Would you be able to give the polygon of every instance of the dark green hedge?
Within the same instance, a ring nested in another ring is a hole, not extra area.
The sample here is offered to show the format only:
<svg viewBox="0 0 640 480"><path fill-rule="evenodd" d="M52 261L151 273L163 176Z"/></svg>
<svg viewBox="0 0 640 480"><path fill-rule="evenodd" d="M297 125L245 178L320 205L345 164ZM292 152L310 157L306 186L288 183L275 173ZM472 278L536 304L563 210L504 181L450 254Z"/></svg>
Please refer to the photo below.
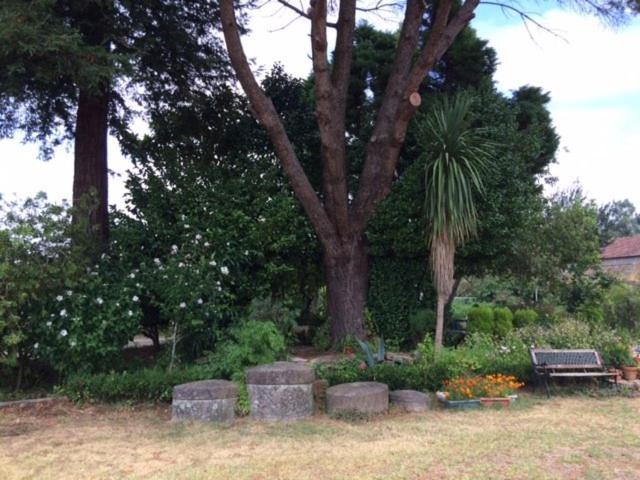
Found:
<svg viewBox="0 0 640 480"><path fill-rule="evenodd" d="M206 379L215 378L215 374L208 368L204 366L190 366L190 367L169 372L163 369L143 369L131 372L115 372L103 374L91 374L77 375L70 378L58 391L74 402L170 402L172 397L172 390L175 385Z"/></svg>
<svg viewBox="0 0 640 480"><path fill-rule="evenodd" d="M409 318L413 313L422 308L433 308L434 302L434 293L425 257L373 257L371 262L370 285L368 300L368 308L381 336L387 340L405 346L411 345L413 341Z"/></svg>

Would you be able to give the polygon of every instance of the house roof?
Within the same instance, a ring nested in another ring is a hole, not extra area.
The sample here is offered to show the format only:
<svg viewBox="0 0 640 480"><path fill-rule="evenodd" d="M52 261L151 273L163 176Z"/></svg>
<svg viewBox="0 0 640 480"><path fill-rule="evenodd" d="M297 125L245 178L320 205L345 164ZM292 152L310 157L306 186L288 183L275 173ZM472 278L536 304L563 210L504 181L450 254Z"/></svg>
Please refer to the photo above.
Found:
<svg viewBox="0 0 640 480"><path fill-rule="evenodd" d="M633 236L616 238L609 244L603 248L601 253L602 259L626 258L631 257L640 257L640 235Z"/></svg>

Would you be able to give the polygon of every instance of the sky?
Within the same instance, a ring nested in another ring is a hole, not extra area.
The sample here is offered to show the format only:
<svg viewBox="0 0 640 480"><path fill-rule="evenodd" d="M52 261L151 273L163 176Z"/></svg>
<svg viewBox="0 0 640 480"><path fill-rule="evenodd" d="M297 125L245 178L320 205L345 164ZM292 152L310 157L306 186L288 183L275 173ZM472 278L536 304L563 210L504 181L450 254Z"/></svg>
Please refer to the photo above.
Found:
<svg viewBox="0 0 640 480"><path fill-rule="evenodd" d="M553 8L554 3L547 2L544 10L537 2L523 7L527 12L539 12L535 19L555 32L557 36L532 27L527 29L518 17L504 14L499 8L487 5L481 6L472 24L481 38L486 38L497 53L499 63L495 78L499 89L506 93L526 84L540 86L551 94L550 110L555 127L561 138L558 162L551 167L551 174L558 179L556 186L547 191L566 188L579 181L588 195L600 203L629 198L640 210L640 161L640 64L637 60L637 47L640 43L640 18L617 30L604 26L596 19L570 11ZM57 148L53 159L47 162L39 161L37 145L23 144L17 139L0 140L0 192L5 198L30 196L44 190L52 201L71 197L73 170L73 156L69 146ZM273 1L252 14L250 26L252 33L243 40L248 56L255 59L256 71L263 72L279 61L291 75L306 77L311 67L307 20L299 19L289 24L295 15L281 8ZM122 155L115 139L109 139L109 168L115 173L110 182L109 203L123 206L126 190L123 182L130 164ZM385 18L369 15L366 20L380 28L393 31L398 27L398 19L390 14Z"/></svg>

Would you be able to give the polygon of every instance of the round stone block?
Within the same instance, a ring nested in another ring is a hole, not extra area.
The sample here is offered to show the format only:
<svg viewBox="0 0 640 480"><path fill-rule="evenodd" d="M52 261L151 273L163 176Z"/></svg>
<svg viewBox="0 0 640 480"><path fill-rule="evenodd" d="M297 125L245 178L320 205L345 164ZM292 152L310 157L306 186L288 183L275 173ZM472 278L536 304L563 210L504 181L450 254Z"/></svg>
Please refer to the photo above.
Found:
<svg viewBox="0 0 640 480"><path fill-rule="evenodd" d="M291 362L277 362L272 364L253 367L247 371L247 386L250 402L252 418L258 420L274 421L287 420L297 420L310 417L313 413L313 390L312 383L315 378L314 370L308 366Z"/></svg>
<svg viewBox="0 0 640 480"><path fill-rule="evenodd" d="M311 384L315 379L315 374L313 369L307 365L294 362L286 362L283 361L254 367L248 369L246 379L247 384L260 385L286 385Z"/></svg>
<svg viewBox="0 0 640 480"><path fill-rule="evenodd" d="M430 409L430 397L425 393L413 390L397 390L390 392L389 397L391 405L398 407L398 408L407 412L422 412Z"/></svg>
<svg viewBox="0 0 640 480"><path fill-rule="evenodd" d="M388 410L389 400L389 394L388 385L376 382L355 382L338 385L328 388L326 393L327 403L327 411L329 414L355 412L359 413L372 414L384 413Z"/></svg>
<svg viewBox="0 0 640 480"><path fill-rule="evenodd" d="M238 387L232 382L224 380L204 380L175 386L173 390L172 409L172 420L181 421L221 422L226 423L232 422L235 417L235 406L238 394Z"/></svg>

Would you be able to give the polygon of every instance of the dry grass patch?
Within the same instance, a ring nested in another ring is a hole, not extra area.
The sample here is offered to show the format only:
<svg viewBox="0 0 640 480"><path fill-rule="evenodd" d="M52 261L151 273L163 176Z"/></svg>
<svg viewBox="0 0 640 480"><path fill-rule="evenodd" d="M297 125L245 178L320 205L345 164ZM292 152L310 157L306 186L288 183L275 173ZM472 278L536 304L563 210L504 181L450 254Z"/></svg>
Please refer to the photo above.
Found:
<svg viewBox="0 0 640 480"><path fill-rule="evenodd" d="M166 407L77 407L65 404L37 411L0 412L0 479L7 480L34 478L47 479L273 479L423 479L440 478L471 479L640 479L640 399L618 398L598 399L573 397L548 400L525 399L520 406L507 411L486 410L455 412L439 410L419 415L392 415L360 423L347 423L320 416L312 421L284 424L258 424L244 418L231 427L172 424Z"/></svg>

